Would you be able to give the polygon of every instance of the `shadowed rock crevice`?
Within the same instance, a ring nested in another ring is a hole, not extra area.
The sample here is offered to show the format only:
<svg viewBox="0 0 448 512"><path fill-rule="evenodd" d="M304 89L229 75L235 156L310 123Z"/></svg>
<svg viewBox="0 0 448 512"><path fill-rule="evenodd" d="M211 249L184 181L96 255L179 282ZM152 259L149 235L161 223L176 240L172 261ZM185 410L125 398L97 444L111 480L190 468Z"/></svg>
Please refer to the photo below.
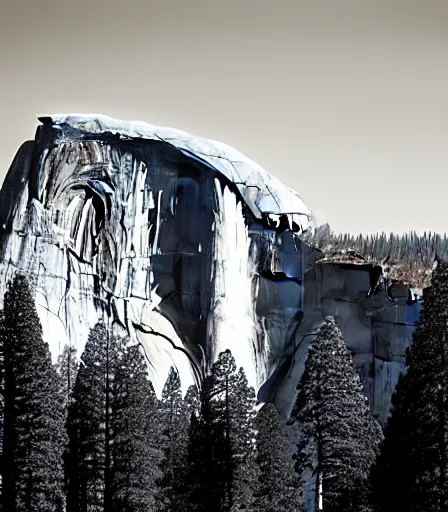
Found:
<svg viewBox="0 0 448 512"><path fill-rule="evenodd" d="M345 262L319 262L319 252L301 239L310 229L311 213L295 192L231 147L174 130L141 123L127 123L99 116L61 116L41 118L35 141L25 143L18 152L0 193L0 293L17 269L31 277L36 285L36 302L46 338L55 358L68 339L81 352L90 329L103 314L127 332L131 340L144 348L151 378L159 394L170 366L178 368L184 390L194 381L199 381L221 351L230 348L238 366L244 366L250 384L257 388L259 401L272 400L286 418L290 413L311 337L327 314L335 316L362 376L364 387L379 418L384 421L398 373L403 369L403 356L418 318L419 302L412 299L400 283L386 283L379 267L365 262L360 254Z"/></svg>

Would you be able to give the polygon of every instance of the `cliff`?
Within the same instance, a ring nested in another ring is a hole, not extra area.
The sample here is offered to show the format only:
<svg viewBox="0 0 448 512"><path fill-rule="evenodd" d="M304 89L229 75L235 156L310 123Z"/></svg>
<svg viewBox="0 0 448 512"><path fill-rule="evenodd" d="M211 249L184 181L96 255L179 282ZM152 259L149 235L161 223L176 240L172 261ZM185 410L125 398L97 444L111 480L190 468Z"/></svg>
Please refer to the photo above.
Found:
<svg viewBox="0 0 448 512"><path fill-rule="evenodd" d="M100 116L65 115L42 118L34 141L26 142L19 150L0 191L0 297L13 273L18 270L30 276L36 287L36 301L45 336L55 358L67 342L82 350L90 329L101 315L130 334L131 339L143 347L156 391L160 393L170 365L178 367L184 389L202 376L220 351L230 347L238 365L243 366L261 401L273 400L286 418L293 403L310 339L326 315L334 315L361 372L367 394L379 418L384 422L397 376L403 368L405 346L409 345L421 303L407 296L407 288L392 296L379 266L351 261L318 261L319 252L301 239L310 230L311 212L295 192L231 147L172 129L134 122L128 123Z"/></svg>

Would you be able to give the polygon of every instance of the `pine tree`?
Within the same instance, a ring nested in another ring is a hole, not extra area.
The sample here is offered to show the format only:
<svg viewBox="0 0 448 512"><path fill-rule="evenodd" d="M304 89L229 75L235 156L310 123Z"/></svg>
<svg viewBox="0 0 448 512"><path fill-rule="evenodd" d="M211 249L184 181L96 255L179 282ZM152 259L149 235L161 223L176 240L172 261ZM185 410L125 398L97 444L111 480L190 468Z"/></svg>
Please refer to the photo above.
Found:
<svg viewBox="0 0 448 512"><path fill-rule="evenodd" d="M9 512L54 512L63 510L63 482L62 459L64 444L64 415L60 389L60 381L51 360L49 349L42 337L42 329L35 306L33 294L29 284L24 276L17 275L9 285L4 298L4 308L0 326L0 344L2 352L2 387L4 406L4 421L2 462L3 508Z"/></svg>
<svg viewBox="0 0 448 512"><path fill-rule="evenodd" d="M252 494L252 487L254 480L251 457L253 457L253 421L254 390L248 386L246 378L242 369L238 372L232 353L228 350L221 353L211 369L210 375L205 378L200 393L200 413L197 417L193 414L191 422L187 464L188 468L187 483L189 487L190 506L192 510L209 511L209 510L224 511L247 509L251 506Z"/></svg>
<svg viewBox="0 0 448 512"><path fill-rule="evenodd" d="M114 379L111 420L112 436L112 485L111 512L147 512L151 510L156 510L155 489L160 473L158 466L161 454L157 444L157 398L147 374L147 365L138 345L134 345L126 347L115 372Z"/></svg>
<svg viewBox="0 0 448 512"><path fill-rule="evenodd" d="M448 264L439 261L432 275L431 287L424 290L420 322L413 336L413 342L406 355L407 372L400 376L392 401L391 415L385 428L385 437L377 463L373 472L373 484L376 509L380 511L402 510L431 512L448 510L448 409L447 392L448 370Z"/></svg>
<svg viewBox="0 0 448 512"><path fill-rule="evenodd" d="M294 468L294 464L283 420L279 416L273 404L265 404L258 413L256 423L257 436L256 440L257 452L256 459L259 471L259 478L256 493L256 499L254 509L258 512L296 512L302 509L300 498L299 482Z"/></svg>
<svg viewBox="0 0 448 512"><path fill-rule="evenodd" d="M326 512L339 511L356 511L369 510L368 495L368 479L370 468L375 459L382 434L380 426L373 417L358 374L350 353L343 342L341 331L337 327L332 317L327 317L317 336L310 345L294 414L298 421L302 434L298 444L297 468L305 487L307 470L310 469L314 477L314 501L316 511L323 508Z"/></svg>
<svg viewBox="0 0 448 512"><path fill-rule="evenodd" d="M200 413L200 396L199 391L196 385L191 385L187 390L184 399L184 405L186 417L188 418L188 423L190 422L192 415L197 417Z"/></svg>
<svg viewBox="0 0 448 512"><path fill-rule="evenodd" d="M63 397L64 407L67 412L71 396L75 384L78 368L77 358L76 354L77 354L76 348L68 344L66 344L56 363L56 369L61 381L61 393Z"/></svg>
<svg viewBox="0 0 448 512"><path fill-rule="evenodd" d="M129 346L127 338L111 334L103 321L99 321L91 331L83 353L67 416L67 429L69 436L69 444L66 462L66 477L68 501L67 512L144 512L155 509L155 483L158 476L159 451L156 446L155 418L157 409L157 399L147 375L146 363L138 346Z"/></svg>
<svg viewBox="0 0 448 512"><path fill-rule="evenodd" d="M232 511L243 510L251 510L253 506L253 498L258 476L255 460L255 408L255 391L249 385L243 368L240 368L235 378L230 394L230 434L233 465L232 492Z"/></svg>
<svg viewBox="0 0 448 512"><path fill-rule="evenodd" d="M187 457L188 441L188 426L191 414L184 404L182 395L180 378L175 368L171 367L163 390L159 408L158 418L160 433L160 441L164 454L161 464L163 475L159 482L160 490L158 495L161 511L177 511L181 509L184 497L184 471Z"/></svg>
<svg viewBox="0 0 448 512"><path fill-rule="evenodd" d="M217 475L220 479L222 487L222 494L221 509L225 511L229 510L233 507L234 495L233 491L234 475L236 468L236 462L234 458L234 439L236 435L234 422L232 416L235 411L235 401L233 396L233 392L236 386L236 363L229 349L219 354L217 361L212 366L209 394L209 405L216 425L221 433L217 440L216 448L217 450L215 462L218 470Z"/></svg>
<svg viewBox="0 0 448 512"><path fill-rule="evenodd" d="M103 321L99 321L91 331L83 353L69 408L67 420L67 430L69 437L69 444L66 462L67 512L81 512L79 511L100 512L111 506L111 484L110 463L111 459L110 432L110 405L112 397L112 367L118 354L117 348L112 346L113 342Z"/></svg>
<svg viewBox="0 0 448 512"><path fill-rule="evenodd" d="M199 396L199 411L197 415L193 412L190 418L187 455L186 473L184 479L186 488L185 499L185 506L182 511L208 512L212 510L218 512L222 510L225 492L222 464L224 452L224 432L222 421L211 403L213 396L213 378L209 375L203 380Z"/></svg>
<svg viewBox="0 0 448 512"><path fill-rule="evenodd" d="M198 487L198 475L195 470L201 466L195 454L197 448L196 441L201 438L198 436L200 428L198 426L201 421L201 409L200 394L196 385L193 385L188 388L183 401L183 412L185 420L185 432L186 436L182 445L183 453L183 464L176 476L176 481L180 483L176 487L176 495L172 501L169 501L168 506L177 506L177 512L190 512L195 509L196 498L196 491ZM159 492L163 496L165 490L162 484ZM161 430L159 425L159 432Z"/></svg>
<svg viewBox="0 0 448 512"><path fill-rule="evenodd" d="M4 428L4 395L5 397L4 388L4 375L5 371L4 362L4 340L3 327L4 323L3 316L3 312L4 311L0 310L0 512L4 511L3 502L3 444L4 434L3 436Z"/></svg>
<svg viewBox="0 0 448 512"><path fill-rule="evenodd" d="M435 258L448 253L448 240L445 233L442 239L440 235L429 232L422 235L412 232L402 235L388 234L384 233L373 235L361 235L355 236L347 234L336 234L332 232L328 225L317 227L314 233L306 235L306 241L325 252L334 253L349 249L353 249L359 252L369 260L379 263L387 259L398 274L399 278L411 283L416 286L428 286L428 275Z"/></svg>

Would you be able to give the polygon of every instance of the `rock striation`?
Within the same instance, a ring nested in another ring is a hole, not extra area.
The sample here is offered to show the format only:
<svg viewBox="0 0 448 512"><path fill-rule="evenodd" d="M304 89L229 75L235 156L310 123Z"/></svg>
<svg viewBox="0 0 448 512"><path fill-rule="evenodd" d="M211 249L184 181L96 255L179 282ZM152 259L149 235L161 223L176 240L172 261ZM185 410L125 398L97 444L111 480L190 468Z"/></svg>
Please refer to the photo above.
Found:
<svg viewBox="0 0 448 512"><path fill-rule="evenodd" d="M170 365L178 368L184 389L201 378L220 351L230 347L239 365L245 368L250 383L257 389L259 401L273 400L286 418L291 410L310 340L325 316L331 314L337 319L362 375L367 394L381 422L387 417L391 394L404 363L404 349L409 343L419 314L420 301L390 297L381 268L356 262L318 262L319 253L300 238L311 229L311 212L296 193L232 147L175 130L137 122L124 122L102 116L73 114L42 117L34 140L24 143L14 159L0 193L0 297L17 269L29 275L36 287L36 303L46 339L55 359L66 343L74 344L81 353L89 330L101 315L107 317L113 328L126 333L144 349L156 392L160 393Z"/></svg>

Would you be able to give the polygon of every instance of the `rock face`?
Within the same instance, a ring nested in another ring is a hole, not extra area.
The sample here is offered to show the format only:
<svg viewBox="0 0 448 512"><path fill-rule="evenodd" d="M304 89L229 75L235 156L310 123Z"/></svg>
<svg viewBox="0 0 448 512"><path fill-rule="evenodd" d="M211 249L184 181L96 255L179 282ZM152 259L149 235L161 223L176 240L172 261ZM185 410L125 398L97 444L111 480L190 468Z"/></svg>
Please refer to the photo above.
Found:
<svg viewBox="0 0 448 512"><path fill-rule="evenodd" d="M275 401L284 414L289 411L291 395L302 373L309 341L313 337L308 333L313 333L327 315L333 315L341 329L347 346L351 350L355 363L360 371L366 394L379 421L384 424L389 412L391 397L400 373L405 370L405 352L411 341L420 313L421 303L419 299L411 296L411 290L405 287L406 294L398 298L392 296L387 280L383 277L381 267L369 264L346 262L328 262L324 261L313 264L304 275L303 319L297 331L296 342L298 348L292 359L289 372L283 380Z"/></svg>
<svg viewBox="0 0 448 512"><path fill-rule="evenodd" d="M127 123L100 116L73 115L42 118L34 141L26 142L19 150L0 191L0 297L13 273L19 270L29 275L36 285L36 301L44 332L55 358L67 342L82 350L89 330L100 316L106 316L114 329L125 331L144 348L156 392L160 392L171 364L179 369L184 389L201 377L222 349L231 348L238 365L243 366L261 401L273 400L286 418L290 412L309 342L326 314L334 315L362 373L366 390L381 421L387 416L392 391L403 364L405 347L409 344L418 314L419 302L404 304L389 298L378 268L367 265L316 262L317 253L299 238L310 227L311 213L296 193L232 148L175 130L138 123Z"/></svg>

